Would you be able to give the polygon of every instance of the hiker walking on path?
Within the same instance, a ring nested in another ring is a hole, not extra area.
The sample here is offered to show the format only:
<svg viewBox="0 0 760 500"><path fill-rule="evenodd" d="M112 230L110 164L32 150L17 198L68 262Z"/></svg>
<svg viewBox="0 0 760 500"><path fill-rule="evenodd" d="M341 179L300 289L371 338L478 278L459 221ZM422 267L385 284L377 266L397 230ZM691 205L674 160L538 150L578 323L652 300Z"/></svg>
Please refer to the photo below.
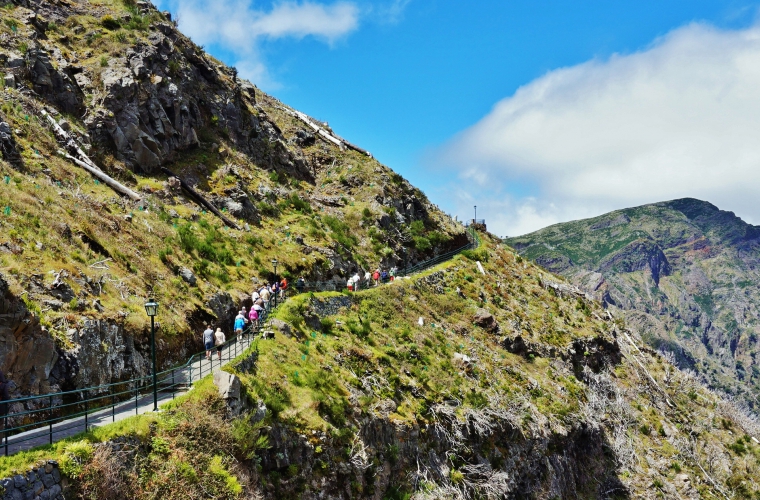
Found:
<svg viewBox="0 0 760 500"><path fill-rule="evenodd" d="M226 337L221 328L217 328L216 332L214 334L214 342L216 346L219 361L221 361L222 350L223 346L226 341Z"/></svg>
<svg viewBox="0 0 760 500"><path fill-rule="evenodd" d="M396 267L392 267L389 274L390 276L390 281L394 281L395 279L396 271Z"/></svg>
<svg viewBox="0 0 760 500"><path fill-rule="evenodd" d="M234 325L234 331L237 336L241 335L245 327L246 320L245 315L245 311L241 310L235 318Z"/></svg>
<svg viewBox="0 0 760 500"><path fill-rule="evenodd" d="M251 308L251 309L249 313L249 319L251 323L251 330L254 334L256 333L258 329L258 325L259 315L255 305Z"/></svg>
<svg viewBox="0 0 760 500"><path fill-rule="evenodd" d="M263 306L265 310L269 310L270 291L269 291L267 286L264 286L260 291L259 293L260 297L263 301Z"/></svg>
<svg viewBox="0 0 760 500"><path fill-rule="evenodd" d="M299 294L303 293L305 288L305 282L303 277L302 276L298 278L298 279L295 286Z"/></svg>
<svg viewBox="0 0 760 500"><path fill-rule="evenodd" d="M354 274L353 279L354 287L354 291L358 291L360 288L360 283L361 279L359 274L358 271Z"/></svg>
<svg viewBox="0 0 760 500"><path fill-rule="evenodd" d="M288 284L287 278L283 278L280 283L280 299L284 300Z"/></svg>
<svg viewBox="0 0 760 500"><path fill-rule="evenodd" d="M211 356L211 352L214 346L214 332L211 328L210 324L206 324L206 329L203 333L203 341L206 352L206 359L209 360Z"/></svg>
<svg viewBox="0 0 760 500"><path fill-rule="evenodd" d="M380 275L380 271L381 270L377 269L373 272L372 278L374 281L375 286L378 286L379 284Z"/></svg>

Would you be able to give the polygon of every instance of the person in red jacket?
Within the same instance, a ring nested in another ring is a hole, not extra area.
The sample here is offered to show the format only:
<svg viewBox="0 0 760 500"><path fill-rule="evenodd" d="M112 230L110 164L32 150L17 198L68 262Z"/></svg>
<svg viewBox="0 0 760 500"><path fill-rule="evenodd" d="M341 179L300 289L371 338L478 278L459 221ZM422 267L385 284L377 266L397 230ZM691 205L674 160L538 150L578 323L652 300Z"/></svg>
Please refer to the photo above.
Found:
<svg viewBox="0 0 760 500"><path fill-rule="evenodd" d="M373 279L376 287L377 285L378 287L380 276L379 268L377 271L376 269L372 276Z"/></svg>
<svg viewBox="0 0 760 500"><path fill-rule="evenodd" d="M280 298L284 300L285 296L286 290L288 286L288 282L286 278L283 278L280 283Z"/></svg>

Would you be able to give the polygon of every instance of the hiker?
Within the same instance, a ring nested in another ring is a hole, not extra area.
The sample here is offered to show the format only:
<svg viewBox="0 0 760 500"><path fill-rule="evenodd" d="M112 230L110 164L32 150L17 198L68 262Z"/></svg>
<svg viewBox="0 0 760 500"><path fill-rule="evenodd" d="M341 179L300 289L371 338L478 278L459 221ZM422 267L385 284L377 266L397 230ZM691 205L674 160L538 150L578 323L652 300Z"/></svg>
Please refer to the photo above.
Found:
<svg viewBox="0 0 760 500"><path fill-rule="evenodd" d="M234 325L234 329L235 335L241 335L245 327L246 320L245 315L245 311L241 310L235 318Z"/></svg>
<svg viewBox="0 0 760 500"><path fill-rule="evenodd" d="M390 281L394 281L397 270L396 272L396 268L395 266L390 269Z"/></svg>
<svg viewBox="0 0 760 500"><path fill-rule="evenodd" d="M360 289L360 284L361 278L358 272L358 271L354 274L353 278L354 284L354 290L357 291Z"/></svg>
<svg viewBox="0 0 760 500"><path fill-rule="evenodd" d="M226 337L221 328L217 328L216 332L214 334L214 342L216 346L219 361L221 361L222 356L222 352L223 346L226 341Z"/></svg>
<svg viewBox="0 0 760 500"><path fill-rule="evenodd" d="M280 283L280 298L284 300L285 298L286 291L288 287L288 283L287 278L283 278Z"/></svg>
<svg viewBox="0 0 760 500"><path fill-rule="evenodd" d="M249 319L251 323L251 330L255 333L258 329L258 325L259 315L255 305L251 309L249 313Z"/></svg>
<svg viewBox="0 0 760 500"><path fill-rule="evenodd" d="M372 278L374 281L375 286L378 286L380 277L380 271L381 270L377 269L373 272Z"/></svg>
<svg viewBox="0 0 760 500"><path fill-rule="evenodd" d="M266 286L259 291L260 298L263 302L262 305L264 309L268 310L268 306L270 297L270 292Z"/></svg>
<svg viewBox="0 0 760 500"><path fill-rule="evenodd" d="M371 275L370 271L367 271L364 276L364 279L367 284L367 287L371 286L370 285L371 279Z"/></svg>
<svg viewBox="0 0 760 500"><path fill-rule="evenodd" d="M209 360L211 356L211 352L214 346L214 332L211 328L210 324L206 324L206 329L203 333L203 341L206 352L206 359Z"/></svg>
<svg viewBox="0 0 760 500"><path fill-rule="evenodd" d="M354 282L353 277L349 277L347 281L347 287L348 291L353 291L354 289Z"/></svg>
<svg viewBox="0 0 760 500"><path fill-rule="evenodd" d="M254 302L261 297L259 293L255 288L251 295L252 299L253 303Z"/></svg>
<svg viewBox="0 0 760 500"><path fill-rule="evenodd" d="M305 281L303 277L302 276L298 278L298 279L295 286L299 294L304 292L305 286Z"/></svg>
<svg viewBox="0 0 760 500"><path fill-rule="evenodd" d="M389 280L389 276L387 272L388 271L383 270L381 274L381 279L382 283L387 283Z"/></svg>

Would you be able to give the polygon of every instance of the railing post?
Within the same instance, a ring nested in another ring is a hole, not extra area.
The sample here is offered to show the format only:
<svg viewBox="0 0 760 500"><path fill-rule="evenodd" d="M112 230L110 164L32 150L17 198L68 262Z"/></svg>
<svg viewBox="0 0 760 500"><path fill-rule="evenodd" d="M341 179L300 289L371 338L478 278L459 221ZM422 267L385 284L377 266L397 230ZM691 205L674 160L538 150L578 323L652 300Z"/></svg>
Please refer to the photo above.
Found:
<svg viewBox="0 0 760 500"><path fill-rule="evenodd" d="M49 420L49 444L53 444L53 425L52 420L53 422L52 415L53 410L52 407L53 406L52 399L52 394L49 398L50 417Z"/></svg>
<svg viewBox="0 0 760 500"><path fill-rule="evenodd" d="M136 380L135 382L135 415L139 414L138 413L138 384Z"/></svg>
<svg viewBox="0 0 760 500"><path fill-rule="evenodd" d="M3 427L4 443L4 452L5 456L8 456L8 444L7 423L7 413L4 417Z"/></svg>
<svg viewBox="0 0 760 500"><path fill-rule="evenodd" d="M113 393L113 387L112 385L109 389L110 395L111 393L112 409L112 422L115 422L115 397Z"/></svg>
<svg viewBox="0 0 760 500"><path fill-rule="evenodd" d="M175 380L175 371L176 370L172 369L172 399L175 399L175 393L176 389Z"/></svg>
<svg viewBox="0 0 760 500"><path fill-rule="evenodd" d="M88 430L88 421L89 401L87 391L86 389L85 391L85 432L89 431Z"/></svg>

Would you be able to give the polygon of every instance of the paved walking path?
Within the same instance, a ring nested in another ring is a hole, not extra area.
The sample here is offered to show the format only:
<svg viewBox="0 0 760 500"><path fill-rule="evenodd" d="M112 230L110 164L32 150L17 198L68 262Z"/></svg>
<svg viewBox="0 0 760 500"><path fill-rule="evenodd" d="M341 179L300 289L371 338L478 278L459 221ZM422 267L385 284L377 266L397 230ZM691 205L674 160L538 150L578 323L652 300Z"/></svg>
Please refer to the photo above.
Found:
<svg viewBox="0 0 760 500"><path fill-rule="evenodd" d="M111 406L109 398L102 399L99 405L102 409L94 409L86 414L68 419L11 436L0 444L0 453L9 455L17 452L52 443L103 425L122 420L135 415L152 411L154 406L152 388L152 382L145 387L141 388L138 396ZM253 343L254 335L242 335L238 341L227 344L222 351L221 362L215 352L211 360L197 359L190 364L175 371L173 385L171 373L163 375L159 380L158 402L159 406L188 391L192 386L191 382L197 381L210 373L217 371L234 359Z"/></svg>

